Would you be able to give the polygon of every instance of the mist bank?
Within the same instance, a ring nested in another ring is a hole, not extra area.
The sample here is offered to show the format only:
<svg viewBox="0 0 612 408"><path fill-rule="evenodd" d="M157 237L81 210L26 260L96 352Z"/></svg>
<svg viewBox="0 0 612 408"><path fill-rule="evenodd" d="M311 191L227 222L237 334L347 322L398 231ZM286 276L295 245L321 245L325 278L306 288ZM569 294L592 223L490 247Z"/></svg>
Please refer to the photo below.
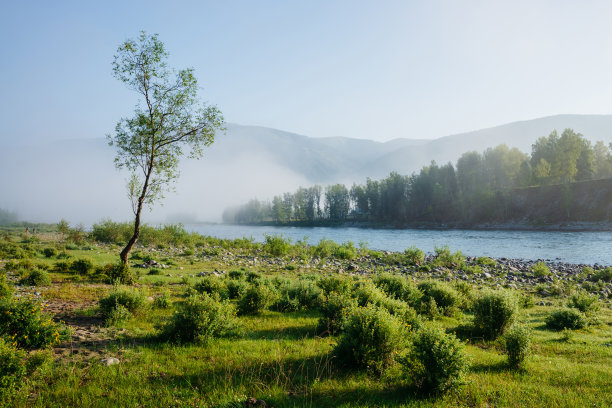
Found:
<svg viewBox="0 0 612 408"><path fill-rule="evenodd" d="M593 145L586 138L570 129L566 129L560 136L554 130L549 136L538 139L532 146L531 156L503 145L487 149L481 154L475 151L463 153L454 167L451 163L440 166L434 162L409 176L392 172L387 178L380 180L367 179L366 184L354 184L349 188L341 184L300 188L294 193L286 193L269 201L252 200L240 206L228 208L224 214L224 221L238 223L269 223L300 225L355 225L393 227L441 227L474 228L486 225L490 228L526 228L535 226L574 223L578 222L605 223L612 221L611 179L612 175L612 151L601 141Z"/></svg>
<svg viewBox="0 0 612 408"><path fill-rule="evenodd" d="M229 124L227 132L218 134L213 145L206 149L201 160L181 160L180 175L175 189L143 216L143 221L147 223L221 221L222 213L228 206L247 201L253 197L270 197L305 186L341 183L349 184L362 182L366 177L381 178L393 171L408 175L434 160L438 163L455 162L464 151L480 150L503 143L520 151L527 151L536 139L547 134L553 129L573 128L591 141L602 140L606 143L612 142L612 115L559 115L514 123L425 141L408 130L404 138L383 142L345 137L318 138L263 127ZM0 147L0 207L14 213L22 220L53 223L63 218L74 224L82 223L87 226L106 218L128 221L133 218L126 190L127 173L116 170L113 163L114 152L103 137L24 145L17 140Z"/></svg>

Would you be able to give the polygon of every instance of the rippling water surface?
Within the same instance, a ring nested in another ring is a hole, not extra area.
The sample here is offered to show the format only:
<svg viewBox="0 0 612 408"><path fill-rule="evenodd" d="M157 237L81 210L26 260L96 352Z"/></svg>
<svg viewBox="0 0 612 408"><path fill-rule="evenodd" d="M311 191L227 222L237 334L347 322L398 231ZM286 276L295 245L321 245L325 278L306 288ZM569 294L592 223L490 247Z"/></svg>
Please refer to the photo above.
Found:
<svg viewBox="0 0 612 408"><path fill-rule="evenodd" d="M365 243L372 249L399 251L414 245L426 252L433 252L435 247L448 245L452 251L459 250L467 255L529 259L542 259L578 263L612 265L612 232L499 231L464 230L384 229L305 227L290 227L244 226L217 224L187 224L186 229L206 235L232 239L246 237L251 237L257 241L263 241L265 234L281 234L295 241L307 238L309 244L315 244L324 237L340 243L350 241L356 244Z"/></svg>

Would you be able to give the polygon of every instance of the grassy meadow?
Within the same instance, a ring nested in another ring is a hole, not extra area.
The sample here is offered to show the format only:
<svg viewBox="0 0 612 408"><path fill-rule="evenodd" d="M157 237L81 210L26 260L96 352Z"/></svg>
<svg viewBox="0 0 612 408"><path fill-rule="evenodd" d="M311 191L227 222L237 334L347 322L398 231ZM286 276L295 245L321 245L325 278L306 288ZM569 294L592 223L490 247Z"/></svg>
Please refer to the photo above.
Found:
<svg viewBox="0 0 612 408"><path fill-rule="evenodd" d="M429 257L412 247L401 253L380 252L324 240L317 244L293 243L273 235L261 244L248 239L224 240L187 233L179 226L143 229L142 239L132 253L130 274L113 269L130 226L104 221L89 232L46 225L34 234L18 227L1 229L0 259L3 281L1 319L15 324L0 323L0 352L16 364L0 363L0 407L151 407L259 407L518 407L612 407L612 313L610 299L600 294L611 286L609 269L587 269L570 280L548 282L549 291L532 285L513 289L481 275L505 276L509 271L489 258L470 259L442 248ZM433 348L441 342L458 354L438 354L440 361L429 362L417 354L419 333L439 329ZM519 365L508 363L507 333L514 327L523 327L529 338ZM551 314L560 309L573 311L560 327L552 329ZM424 378L433 374L444 386L428 389ZM40 308L16 317L14 311L27 309L26 301ZM508 324L491 333L486 330L502 320ZM51 327L48 337L42 336L37 324ZM493 320L482 323L484 317L493 315ZM482 303L489 294L493 303Z"/></svg>

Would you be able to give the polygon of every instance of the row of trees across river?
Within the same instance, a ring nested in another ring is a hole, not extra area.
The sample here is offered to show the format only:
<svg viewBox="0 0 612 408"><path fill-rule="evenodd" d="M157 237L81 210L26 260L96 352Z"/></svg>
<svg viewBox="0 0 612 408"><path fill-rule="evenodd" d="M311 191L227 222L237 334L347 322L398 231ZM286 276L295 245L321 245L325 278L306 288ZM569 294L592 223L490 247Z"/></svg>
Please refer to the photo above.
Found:
<svg viewBox="0 0 612 408"><path fill-rule="evenodd" d="M547 137L542 137L533 144L531 155L505 145L490 148L481 153L474 151L464 153L458 160L455 167L450 163L441 166L434 162L409 176L392 172L387 178L377 181L368 178L365 184L353 184L350 188L342 184L331 185L324 188L319 185L306 188L300 187L296 192L275 196L270 202L254 199L243 205L226 209L223 221L232 223L286 222L341 222L349 220L375 222L409 223L414 222L482 222L500 218L500 210L515 188L567 183L612 177L612 143L608 147L601 141L593 144L582 135L568 128L559 136L555 130Z"/></svg>

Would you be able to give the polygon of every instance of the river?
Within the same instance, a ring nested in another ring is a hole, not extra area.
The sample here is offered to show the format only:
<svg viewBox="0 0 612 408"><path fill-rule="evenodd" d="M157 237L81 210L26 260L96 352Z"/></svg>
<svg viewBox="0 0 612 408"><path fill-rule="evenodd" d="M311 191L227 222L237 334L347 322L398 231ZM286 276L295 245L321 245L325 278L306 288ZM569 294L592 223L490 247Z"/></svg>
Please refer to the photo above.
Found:
<svg viewBox="0 0 612 408"><path fill-rule="evenodd" d="M379 229L357 228L250 226L217 224L188 224L184 227L189 231L211 236L232 239L246 237L260 242L265 239L265 234L277 234L289 238L294 242L306 239L309 244L317 244L323 237L339 243L351 241L357 246L364 242L370 249L401 251L413 245L428 253L432 253L436 247L448 245L452 251L460 250L464 254L470 256L487 256L497 258L512 258L530 260L549 260L580 264L589 264L612 265L612 232L597 231L593 232L573 231L567 232L541 231L483 230L438 230L416 229Z"/></svg>

